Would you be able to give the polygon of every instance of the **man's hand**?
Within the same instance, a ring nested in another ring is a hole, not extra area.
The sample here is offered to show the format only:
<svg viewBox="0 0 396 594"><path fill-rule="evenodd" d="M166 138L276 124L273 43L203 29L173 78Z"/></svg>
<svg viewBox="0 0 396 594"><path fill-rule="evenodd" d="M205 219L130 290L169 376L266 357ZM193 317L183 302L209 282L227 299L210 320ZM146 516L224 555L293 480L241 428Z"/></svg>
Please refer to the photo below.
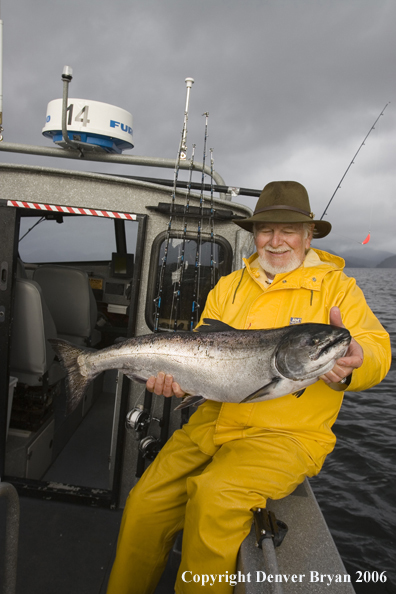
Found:
<svg viewBox="0 0 396 594"><path fill-rule="evenodd" d="M355 369L359 368L363 363L364 354L362 348L356 340L352 338L351 342L345 355L336 361L332 370L320 377L326 384L335 383L339 383L350 375L353 371ZM339 307L333 307L330 312L330 324L340 327L345 327L342 321L341 313Z"/></svg>
<svg viewBox="0 0 396 594"><path fill-rule="evenodd" d="M185 392L182 391L179 384L173 381L173 376L162 372L159 372L157 376L153 376L149 377L146 383L146 387L148 391L153 392L158 395L162 395L165 397L170 397L174 395L179 398L185 397Z"/></svg>

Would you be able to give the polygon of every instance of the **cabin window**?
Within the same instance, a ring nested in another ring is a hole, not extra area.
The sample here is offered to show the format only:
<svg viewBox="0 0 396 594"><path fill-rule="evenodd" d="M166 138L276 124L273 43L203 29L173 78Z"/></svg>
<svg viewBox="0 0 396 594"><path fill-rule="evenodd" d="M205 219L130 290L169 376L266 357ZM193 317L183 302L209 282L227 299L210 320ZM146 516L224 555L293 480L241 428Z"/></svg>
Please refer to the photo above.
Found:
<svg viewBox="0 0 396 594"><path fill-rule="evenodd" d="M170 237L162 283L162 289L160 293L160 281L162 264L165 256L166 241L166 234L162 233L154 243L151 258L150 273L151 283L148 289L148 296L146 314L146 322L151 329L155 329L157 316L159 330L191 330L198 322L209 292L218 281L220 277L231 272L232 252L231 246L226 239L217 236L213 243L208 236L200 240L198 261L200 266L195 267L198 240L196 236L189 234L183 239L183 234L174 234ZM181 265L184 252L184 266L181 272ZM182 281L180 285L180 277L182 273ZM161 292L160 304L158 297Z"/></svg>
<svg viewBox="0 0 396 594"><path fill-rule="evenodd" d="M53 215L58 218L50 219L38 216L21 216L20 229L19 253L23 262L30 263L64 263L68 262L107 261L111 260L111 254L117 251L113 219L90 216L83 216ZM128 253L135 253L138 225L137 221L125 221L125 230Z"/></svg>

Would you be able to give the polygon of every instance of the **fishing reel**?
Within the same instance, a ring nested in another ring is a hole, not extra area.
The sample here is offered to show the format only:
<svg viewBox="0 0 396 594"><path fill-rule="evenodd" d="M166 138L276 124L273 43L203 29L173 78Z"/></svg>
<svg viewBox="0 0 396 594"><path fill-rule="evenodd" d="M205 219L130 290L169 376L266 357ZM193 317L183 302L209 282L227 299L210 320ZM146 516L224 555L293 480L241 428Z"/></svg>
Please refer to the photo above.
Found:
<svg viewBox="0 0 396 594"><path fill-rule="evenodd" d="M142 408L138 406L134 408L127 414L125 422L126 429L130 430L134 430L136 433L140 433L146 429L147 429L151 421L150 413Z"/></svg>
<svg viewBox="0 0 396 594"><path fill-rule="evenodd" d="M161 448L161 443L159 439L152 436L147 436L140 441L139 446L139 450L142 455L144 459L149 459L147 460L153 461L159 452Z"/></svg>
<svg viewBox="0 0 396 594"><path fill-rule="evenodd" d="M151 416L149 412L144 409L142 405L139 405L134 408L126 415L125 426L127 430L132 430L136 432L138 441L140 438L142 433L146 432L149 426L152 421L160 422L160 419Z"/></svg>

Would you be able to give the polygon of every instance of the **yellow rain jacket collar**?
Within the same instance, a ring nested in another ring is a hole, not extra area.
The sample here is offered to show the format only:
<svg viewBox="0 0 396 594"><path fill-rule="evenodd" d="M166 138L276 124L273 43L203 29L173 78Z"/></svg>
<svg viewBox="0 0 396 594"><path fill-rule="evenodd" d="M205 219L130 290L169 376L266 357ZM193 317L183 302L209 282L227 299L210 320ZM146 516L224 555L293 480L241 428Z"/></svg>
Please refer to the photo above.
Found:
<svg viewBox="0 0 396 594"><path fill-rule="evenodd" d="M320 250L311 248L308 252L302 265L297 269L293 271L276 275L272 282L268 280L266 275L258 260L258 255L255 253L247 259L243 259L247 271L253 280L255 280L264 290L275 287L284 289L287 288L293 289L302 288L319 291L324 276L331 271L338 270L342 270L345 266L345 261L341 258ZM313 268L315 269L313 274Z"/></svg>

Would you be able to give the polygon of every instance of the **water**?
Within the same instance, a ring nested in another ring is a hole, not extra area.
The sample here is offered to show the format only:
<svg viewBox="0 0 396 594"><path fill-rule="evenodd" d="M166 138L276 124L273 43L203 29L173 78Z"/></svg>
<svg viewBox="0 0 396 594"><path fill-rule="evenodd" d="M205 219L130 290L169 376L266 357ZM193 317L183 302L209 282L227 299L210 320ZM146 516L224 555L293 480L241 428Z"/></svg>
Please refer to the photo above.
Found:
<svg viewBox="0 0 396 594"><path fill-rule="evenodd" d="M391 336L393 362L389 374L380 385L361 393L346 393L343 405L334 429L337 439L336 449L327 459L320 475L310 482L352 580L357 593L396 593L396 374L396 269L347 269L346 274L355 278L365 294L367 302ZM386 582L375 582L377 575L385 571ZM360 576L359 572L363 572L362 582L355 582Z"/></svg>

